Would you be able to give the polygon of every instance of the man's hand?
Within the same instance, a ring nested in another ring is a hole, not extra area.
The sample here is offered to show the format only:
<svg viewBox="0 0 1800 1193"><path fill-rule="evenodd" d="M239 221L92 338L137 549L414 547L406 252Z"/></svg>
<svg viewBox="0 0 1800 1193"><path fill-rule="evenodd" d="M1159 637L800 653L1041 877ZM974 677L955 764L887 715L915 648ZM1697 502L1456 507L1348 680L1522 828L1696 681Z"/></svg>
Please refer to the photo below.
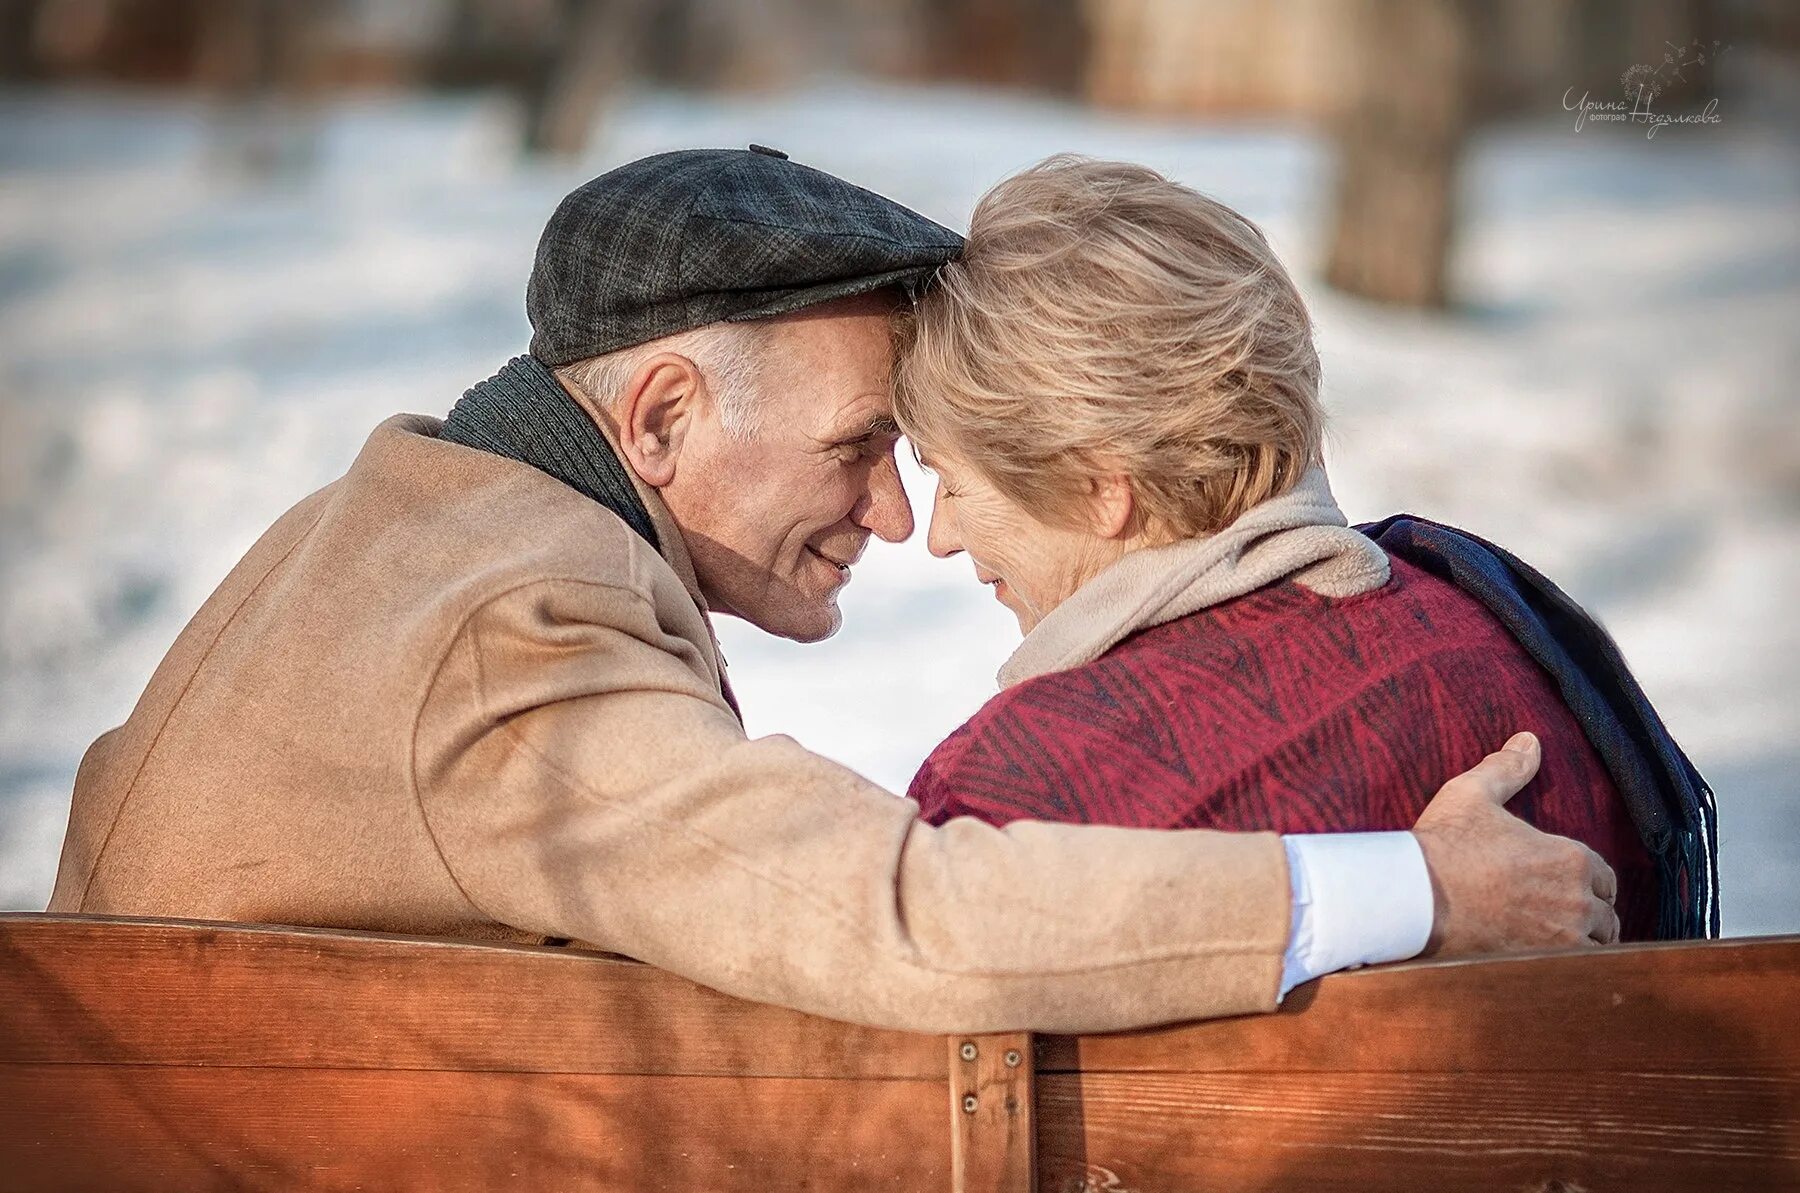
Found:
<svg viewBox="0 0 1800 1193"><path fill-rule="evenodd" d="M1434 926L1423 956L1510 952L1541 948L1616 943L1620 924L1613 909L1617 878L1604 860L1584 844L1540 832L1505 810L1504 804L1537 774L1542 748L1533 734L1519 733L1474 768L1446 782L1420 816L1413 831L1427 863L1435 900Z"/></svg>

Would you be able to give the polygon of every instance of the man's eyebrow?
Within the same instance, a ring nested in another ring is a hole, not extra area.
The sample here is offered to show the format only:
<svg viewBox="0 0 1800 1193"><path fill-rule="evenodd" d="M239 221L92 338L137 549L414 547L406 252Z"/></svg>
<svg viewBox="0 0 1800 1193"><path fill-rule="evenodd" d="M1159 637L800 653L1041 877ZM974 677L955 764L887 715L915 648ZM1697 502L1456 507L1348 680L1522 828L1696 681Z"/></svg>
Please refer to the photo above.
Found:
<svg viewBox="0 0 1800 1193"><path fill-rule="evenodd" d="M840 445L866 442L877 438L890 437L898 438L901 433L897 424L891 416L873 416L862 428L853 430L836 441Z"/></svg>

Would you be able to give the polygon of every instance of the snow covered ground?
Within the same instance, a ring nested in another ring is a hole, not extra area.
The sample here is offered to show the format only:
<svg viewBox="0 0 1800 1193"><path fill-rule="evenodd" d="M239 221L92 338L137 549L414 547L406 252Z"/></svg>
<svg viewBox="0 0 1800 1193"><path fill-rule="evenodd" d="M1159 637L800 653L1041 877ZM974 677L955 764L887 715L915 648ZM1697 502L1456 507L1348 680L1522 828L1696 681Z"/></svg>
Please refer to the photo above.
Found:
<svg viewBox="0 0 1800 1193"><path fill-rule="evenodd" d="M1467 307L1456 319L1394 315L1334 296L1312 279L1330 160L1314 136L1282 126L1215 126L1127 117L980 93L837 84L766 99L645 94L619 104L579 167L522 166L513 158L511 113L500 99L372 99L323 110L293 172L272 181L242 177L220 158L220 122L195 101L85 94L0 96L0 908L41 907L49 892L75 767L88 741L123 718L181 624L270 520L346 467L369 428L395 410L439 412L526 342L521 296L537 231L562 192L611 164L666 147L769 143L959 225L985 186L1044 155L1065 149L1144 161L1226 200L1265 225L1315 303L1333 422L1331 464L1338 495L1354 520L1405 509L1468 526L1534 560L1609 624L1668 723L1719 792L1725 927L1736 934L1800 929L1800 383L1800 156L1791 134L1748 120L1659 133L1592 127L1576 134L1552 102L1541 118L1482 136L1466 169L1468 219L1457 271ZM918 540L871 551L844 599L848 627L828 644L800 648L727 623L724 640L753 733L786 732L899 790L931 747L984 700L1017 631L960 562L932 561Z"/></svg>

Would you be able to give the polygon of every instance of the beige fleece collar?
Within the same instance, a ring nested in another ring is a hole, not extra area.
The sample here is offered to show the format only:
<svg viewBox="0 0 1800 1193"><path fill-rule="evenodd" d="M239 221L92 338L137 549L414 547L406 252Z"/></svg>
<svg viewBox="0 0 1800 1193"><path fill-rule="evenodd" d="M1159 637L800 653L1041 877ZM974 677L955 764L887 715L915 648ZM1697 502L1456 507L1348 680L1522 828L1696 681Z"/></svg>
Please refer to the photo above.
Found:
<svg viewBox="0 0 1800 1193"><path fill-rule="evenodd" d="M1350 527L1332 495L1324 469L1315 465L1289 493L1257 505L1221 531L1166 546L1136 550L1099 573L1048 614L1023 640L997 675L1003 689L1036 676L1075 667L1094 660L1129 635L1243 595L1288 577L1325 597L1343 598L1372 590L1388 582L1389 564L1379 545Z"/></svg>

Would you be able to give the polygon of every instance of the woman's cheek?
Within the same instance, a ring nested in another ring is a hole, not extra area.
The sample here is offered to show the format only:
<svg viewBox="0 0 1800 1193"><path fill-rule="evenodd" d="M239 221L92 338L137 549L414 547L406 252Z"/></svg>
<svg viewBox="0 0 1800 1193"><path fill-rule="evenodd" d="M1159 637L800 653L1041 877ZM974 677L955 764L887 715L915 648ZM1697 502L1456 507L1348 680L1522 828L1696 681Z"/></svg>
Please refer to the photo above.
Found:
<svg viewBox="0 0 1800 1193"><path fill-rule="evenodd" d="M986 512L973 504L969 504L959 511L961 527L966 544L971 554L977 556L988 568L1003 573L1006 551L1003 537Z"/></svg>

